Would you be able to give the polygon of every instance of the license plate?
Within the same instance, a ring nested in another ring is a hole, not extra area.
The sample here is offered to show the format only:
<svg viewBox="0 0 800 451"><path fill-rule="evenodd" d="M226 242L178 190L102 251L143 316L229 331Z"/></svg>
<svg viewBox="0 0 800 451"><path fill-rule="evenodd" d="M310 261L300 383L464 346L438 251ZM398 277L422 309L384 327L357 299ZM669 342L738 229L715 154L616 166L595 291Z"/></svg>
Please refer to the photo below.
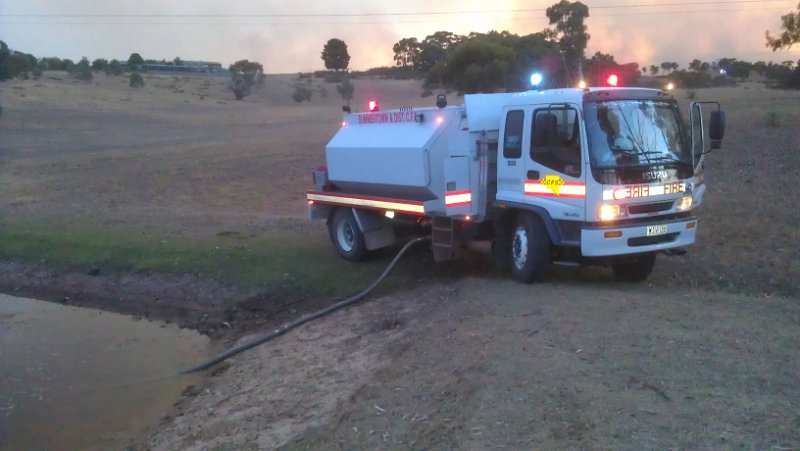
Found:
<svg viewBox="0 0 800 451"><path fill-rule="evenodd" d="M654 225L652 226L647 226L647 236L653 236L662 235L667 233L667 225Z"/></svg>

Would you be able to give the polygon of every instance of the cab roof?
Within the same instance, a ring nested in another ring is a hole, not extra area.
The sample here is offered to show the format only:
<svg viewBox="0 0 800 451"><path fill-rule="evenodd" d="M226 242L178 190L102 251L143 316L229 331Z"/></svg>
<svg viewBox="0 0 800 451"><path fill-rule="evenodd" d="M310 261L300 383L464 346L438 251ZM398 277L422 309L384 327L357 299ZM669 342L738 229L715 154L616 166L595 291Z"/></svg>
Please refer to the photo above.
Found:
<svg viewBox="0 0 800 451"><path fill-rule="evenodd" d="M468 126L472 132L495 130L500 128L504 109L508 107L544 104L580 104L584 102L618 100L643 100L648 99L673 100L670 94L660 90L645 88L600 88L596 87L586 89L570 88L543 90L535 90L513 93L481 94L469 94L464 96Z"/></svg>

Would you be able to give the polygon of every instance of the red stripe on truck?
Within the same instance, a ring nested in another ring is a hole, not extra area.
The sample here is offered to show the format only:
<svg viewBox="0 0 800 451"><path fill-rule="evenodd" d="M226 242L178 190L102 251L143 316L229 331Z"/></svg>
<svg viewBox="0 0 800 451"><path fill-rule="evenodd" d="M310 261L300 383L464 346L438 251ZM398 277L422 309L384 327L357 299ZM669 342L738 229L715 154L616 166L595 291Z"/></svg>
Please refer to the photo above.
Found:
<svg viewBox="0 0 800 451"><path fill-rule="evenodd" d="M447 192L445 197L446 208L462 206L471 205L471 191L467 190L459 191Z"/></svg>

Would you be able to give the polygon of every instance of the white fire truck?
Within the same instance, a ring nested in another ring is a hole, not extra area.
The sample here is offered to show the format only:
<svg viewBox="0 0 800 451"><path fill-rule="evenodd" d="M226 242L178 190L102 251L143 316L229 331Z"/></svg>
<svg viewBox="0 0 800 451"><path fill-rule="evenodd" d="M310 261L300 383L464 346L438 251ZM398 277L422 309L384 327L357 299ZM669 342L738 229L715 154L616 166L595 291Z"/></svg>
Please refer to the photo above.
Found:
<svg viewBox="0 0 800 451"><path fill-rule="evenodd" d="M445 97L439 95L436 107L344 114L343 125L326 146L326 165L314 171L315 188L307 193L311 219L326 220L334 247L345 260L360 261L369 251L392 245L411 226L430 234L435 260L453 259L467 249L491 251L501 266L510 267L514 279L525 283L541 279L549 264L611 266L619 280L642 281L652 272L657 253L677 254L694 242L698 221L691 211L701 203L705 189L703 176L704 154L721 146L726 118L716 102L706 115L700 102L691 103L688 124L683 121L676 101L669 92L654 89L612 87L541 90L513 93L465 95L463 106L447 106Z"/></svg>

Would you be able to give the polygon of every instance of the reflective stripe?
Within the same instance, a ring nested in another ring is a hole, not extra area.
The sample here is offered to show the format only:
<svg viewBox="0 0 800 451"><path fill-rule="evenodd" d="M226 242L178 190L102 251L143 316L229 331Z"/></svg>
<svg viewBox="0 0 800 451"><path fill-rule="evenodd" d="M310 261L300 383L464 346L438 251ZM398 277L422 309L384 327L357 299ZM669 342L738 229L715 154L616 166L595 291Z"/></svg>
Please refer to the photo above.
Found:
<svg viewBox="0 0 800 451"><path fill-rule="evenodd" d="M446 207L453 207L469 205L471 204L471 191L457 191L455 192L450 192L446 193L445 199Z"/></svg>
<svg viewBox="0 0 800 451"><path fill-rule="evenodd" d="M389 210L420 215L424 215L424 207L423 202L419 202L402 200L373 198L363 196L313 192L309 191L307 195L308 200L316 201L341 205L352 206L383 210Z"/></svg>
<svg viewBox="0 0 800 451"><path fill-rule="evenodd" d="M541 184L541 180L526 180L524 187L524 191L525 195L549 197L574 198L585 198L586 194L586 190L585 183L581 182L564 182L555 189L549 186Z"/></svg>

